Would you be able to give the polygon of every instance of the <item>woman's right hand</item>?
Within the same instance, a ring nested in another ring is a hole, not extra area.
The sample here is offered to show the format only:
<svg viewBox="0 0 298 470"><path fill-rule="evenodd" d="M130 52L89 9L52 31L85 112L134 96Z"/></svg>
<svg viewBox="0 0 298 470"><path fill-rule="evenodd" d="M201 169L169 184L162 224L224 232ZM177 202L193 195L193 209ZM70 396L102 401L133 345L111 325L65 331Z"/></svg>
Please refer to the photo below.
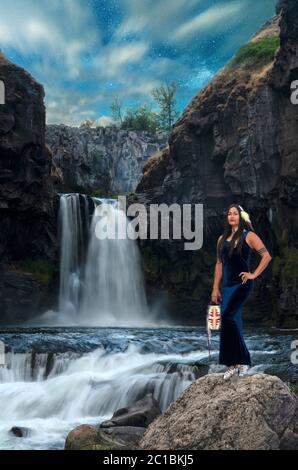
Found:
<svg viewBox="0 0 298 470"><path fill-rule="evenodd" d="M218 289L213 289L212 291L211 298L212 302L217 303L215 304L219 304L222 300L222 297L219 289L217 288Z"/></svg>

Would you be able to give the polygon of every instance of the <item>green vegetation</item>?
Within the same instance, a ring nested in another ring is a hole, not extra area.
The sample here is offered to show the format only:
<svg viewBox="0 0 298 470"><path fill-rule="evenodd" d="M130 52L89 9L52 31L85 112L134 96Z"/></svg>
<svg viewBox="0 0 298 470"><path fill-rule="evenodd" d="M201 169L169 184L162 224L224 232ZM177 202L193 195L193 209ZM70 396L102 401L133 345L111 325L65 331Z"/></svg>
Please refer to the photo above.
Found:
<svg viewBox="0 0 298 470"><path fill-rule="evenodd" d="M89 195L92 197L97 197L99 198L106 197L106 191L105 191L101 188L100 188L93 190Z"/></svg>
<svg viewBox="0 0 298 470"><path fill-rule="evenodd" d="M294 247L289 247L289 238L288 229L284 229L281 238L280 243L279 256L274 256L272 268L274 278L276 279L276 283L280 286L283 291L289 291L294 293L295 286L297 286L298 274L298 249ZM272 294L273 307L272 314L272 318L276 325L281 326L278 309L279 297L278 299L279 293L273 291ZM286 328L297 328L298 325L296 315L292 315L282 319L282 326Z"/></svg>
<svg viewBox="0 0 298 470"><path fill-rule="evenodd" d="M289 385L288 383L289 387L293 393L297 395L298 398L298 381L294 382L296 383L289 383Z"/></svg>
<svg viewBox="0 0 298 470"><path fill-rule="evenodd" d="M80 125L80 127L87 127L91 128L95 123L95 120L89 119L85 119L87 120L82 121Z"/></svg>
<svg viewBox="0 0 298 470"><path fill-rule="evenodd" d="M176 96L177 86L174 80L171 84L167 83L156 88L152 91L152 95L159 106L160 110L157 116L158 128L169 131L171 130L175 121L179 117L179 113L175 110L176 104Z"/></svg>
<svg viewBox="0 0 298 470"><path fill-rule="evenodd" d="M273 61L275 54L278 49L280 45L280 37L266 37L249 43L240 48L240 49L236 55L232 60L229 65L230 68L243 67L248 68L252 67L257 68L265 65Z"/></svg>
<svg viewBox="0 0 298 470"><path fill-rule="evenodd" d="M160 86L155 88L151 92L152 97L145 97L145 103L135 107L129 107L123 110L123 101L118 94L113 96L110 106L111 116L111 122L108 123L109 127L114 127L126 130L142 131L146 131L154 135L158 130L170 131L180 114L176 111L176 100L177 84L173 80L170 84L166 82ZM95 127L98 120L89 118L81 122L80 127L85 127L90 128ZM147 104L153 98L158 107L156 111L151 109ZM94 158L98 163L100 160L100 154Z"/></svg>
<svg viewBox="0 0 298 470"><path fill-rule="evenodd" d="M110 191L107 191L102 188L97 188L97 189L89 191L88 194L90 197L105 198L116 199L121 195L125 195L123 194L117 194Z"/></svg>
<svg viewBox="0 0 298 470"><path fill-rule="evenodd" d="M133 130L142 130L147 131L153 134L156 133L157 127L157 114L153 112L145 105L136 109L130 108L127 109L126 115L123 120L121 126L122 129Z"/></svg>
<svg viewBox="0 0 298 470"><path fill-rule="evenodd" d="M275 276L280 276L282 284L285 285L289 284L293 280L297 279L297 270L298 250L295 248L287 249L283 250L281 257L277 256L275 257L273 265L273 272Z"/></svg>
<svg viewBox="0 0 298 470"><path fill-rule="evenodd" d="M298 274L298 249L293 247L283 247L281 251L281 255L274 257L273 264L273 272L274 276L280 276L281 282L283 286L297 282Z"/></svg>
<svg viewBox="0 0 298 470"><path fill-rule="evenodd" d="M174 82L163 84L159 87L154 88L151 93L153 98L157 104L159 109L156 111L151 110L147 104L128 108L124 111L122 109L123 103L119 96L115 95L110 106L111 113L114 124L117 127L128 130L141 130L149 132L153 134L158 130L170 131L180 114L176 110L176 98L177 84Z"/></svg>
<svg viewBox="0 0 298 470"><path fill-rule="evenodd" d="M45 286L49 285L53 277L55 269L53 264L49 261L39 259L39 260L27 259L18 263L17 269L21 270L21 271L30 273L39 283Z"/></svg>

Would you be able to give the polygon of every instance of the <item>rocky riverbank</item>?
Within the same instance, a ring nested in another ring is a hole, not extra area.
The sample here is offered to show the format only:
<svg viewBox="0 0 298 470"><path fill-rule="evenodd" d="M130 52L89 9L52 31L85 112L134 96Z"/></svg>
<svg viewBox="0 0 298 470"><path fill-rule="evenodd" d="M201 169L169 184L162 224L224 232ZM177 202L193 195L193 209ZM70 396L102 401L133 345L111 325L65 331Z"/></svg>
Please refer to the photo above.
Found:
<svg viewBox="0 0 298 470"><path fill-rule="evenodd" d="M208 374L192 383L164 413L159 413L158 404L149 394L132 407L116 411L110 420L97 426L81 425L67 435L65 450L109 450L113 449L170 450L180 449L197 450L298 450L298 398L278 377L265 374L257 374L224 382L222 374Z"/></svg>

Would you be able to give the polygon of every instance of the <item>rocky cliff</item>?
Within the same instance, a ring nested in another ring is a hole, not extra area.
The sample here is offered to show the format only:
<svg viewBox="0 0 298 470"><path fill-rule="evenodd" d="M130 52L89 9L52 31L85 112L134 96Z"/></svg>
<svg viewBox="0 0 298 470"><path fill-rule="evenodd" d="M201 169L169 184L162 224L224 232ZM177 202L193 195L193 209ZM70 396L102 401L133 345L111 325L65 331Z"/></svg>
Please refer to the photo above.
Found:
<svg viewBox="0 0 298 470"><path fill-rule="evenodd" d="M72 127L64 125L48 125L46 129L46 141L52 153L52 158L56 173L62 182L62 187L71 188L78 188L82 192L91 192L95 190L99 193L105 194L109 192L118 193L133 191L141 177L143 165L148 158L161 148L167 145L168 134L164 132L159 132L155 135L151 135L144 131L128 131L110 127L100 127L92 128L87 126L77 127Z"/></svg>
<svg viewBox="0 0 298 470"><path fill-rule="evenodd" d="M202 203L204 210L204 236L203 249L192 252L183 250L182 245L174 240L145 240L140 243L149 292L155 297L162 289L169 300L172 312L190 321L204 319L206 304L210 297L213 279L216 241L221 232L225 209L231 203L240 203L250 212L255 230L261 237L274 259L259 278L255 280L254 294L245 306L245 314L249 320L255 322L266 321L277 325L298 326L297 264L298 258L298 187L297 183L298 149L298 107L291 103L291 82L298 78L298 5L296 1L286 0L279 3L276 17L265 25L262 29L204 89L193 98L176 124L169 138L169 146L149 159L145 165L142 178L129 202L154 203ZM260 261L255 255L252 268Z"/></svg>
<svg viewBox="0 0 298 470"><path fill-rule="evenodd" d="M23 69L13 64L0 54L0 79L5 83L5 104L0 105L0 255L1 259L0 276L0 321L12 322L21 321L35 312L45 299L47 287L50 282L56 257L56 201L49 179L51 161L45 146L45 124L44 89Z"/></svg>

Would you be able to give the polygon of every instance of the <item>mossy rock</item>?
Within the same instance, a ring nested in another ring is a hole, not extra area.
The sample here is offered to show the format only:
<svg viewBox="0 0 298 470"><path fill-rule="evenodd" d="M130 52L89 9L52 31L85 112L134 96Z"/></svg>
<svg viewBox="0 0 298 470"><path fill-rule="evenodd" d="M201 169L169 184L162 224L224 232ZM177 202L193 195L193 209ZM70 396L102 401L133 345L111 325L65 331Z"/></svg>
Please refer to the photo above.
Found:
<svg viewBox="0 0 298 470"><path fill-rule="evenodd" d="M296 282L298 277L298 268L297 270L298 262L298 249L294 247L282 247L281 250L280 256L276 256L273 261L273 275L280 278L283 286L287 286Z"/></svg>
<svg viewBox="0 0 298 470"><path fill-rule="evenodd" d="M54 264L49 261L39 259L35 260L31 259L26 259L26 260L19 262L16 267L16 270L21 270L19 271L30 273L41 285L48 286L52 280L54 275L55 269Z"/></svg>
<svg viewBox="0 0 298 470"><path fill-rule="evenodd" d="M147 278L152 281L156 280L158 277L160 269L159 264L159 260L150 247L146 247L141 250L142 255L142 258L144 269L147 274Z"/></svg>
<svg viewBox="0 0 298 470"><path fill-rule="evenodd" d="M169 281L174 284L180 284L184 282L186 277L186 273L181 269L177 270L176 270L169 272Z"/></svg>
<svg viewBox="0 0 298 470"><path fill-rule="evenodd" d="M298 399L298 381L297 381L293 383L291 383L290 382L289 387L291 390L297 397Z"/></svg>
<svg viewBox="0 0 298 470"><path fill-rule="evenodd" d="M68 435L66 439L65 446L65 450L119 450L128 448L123 443L119 442L115 439L108 437L95 426L89 425L80 425L71 431Z"/></svg>

